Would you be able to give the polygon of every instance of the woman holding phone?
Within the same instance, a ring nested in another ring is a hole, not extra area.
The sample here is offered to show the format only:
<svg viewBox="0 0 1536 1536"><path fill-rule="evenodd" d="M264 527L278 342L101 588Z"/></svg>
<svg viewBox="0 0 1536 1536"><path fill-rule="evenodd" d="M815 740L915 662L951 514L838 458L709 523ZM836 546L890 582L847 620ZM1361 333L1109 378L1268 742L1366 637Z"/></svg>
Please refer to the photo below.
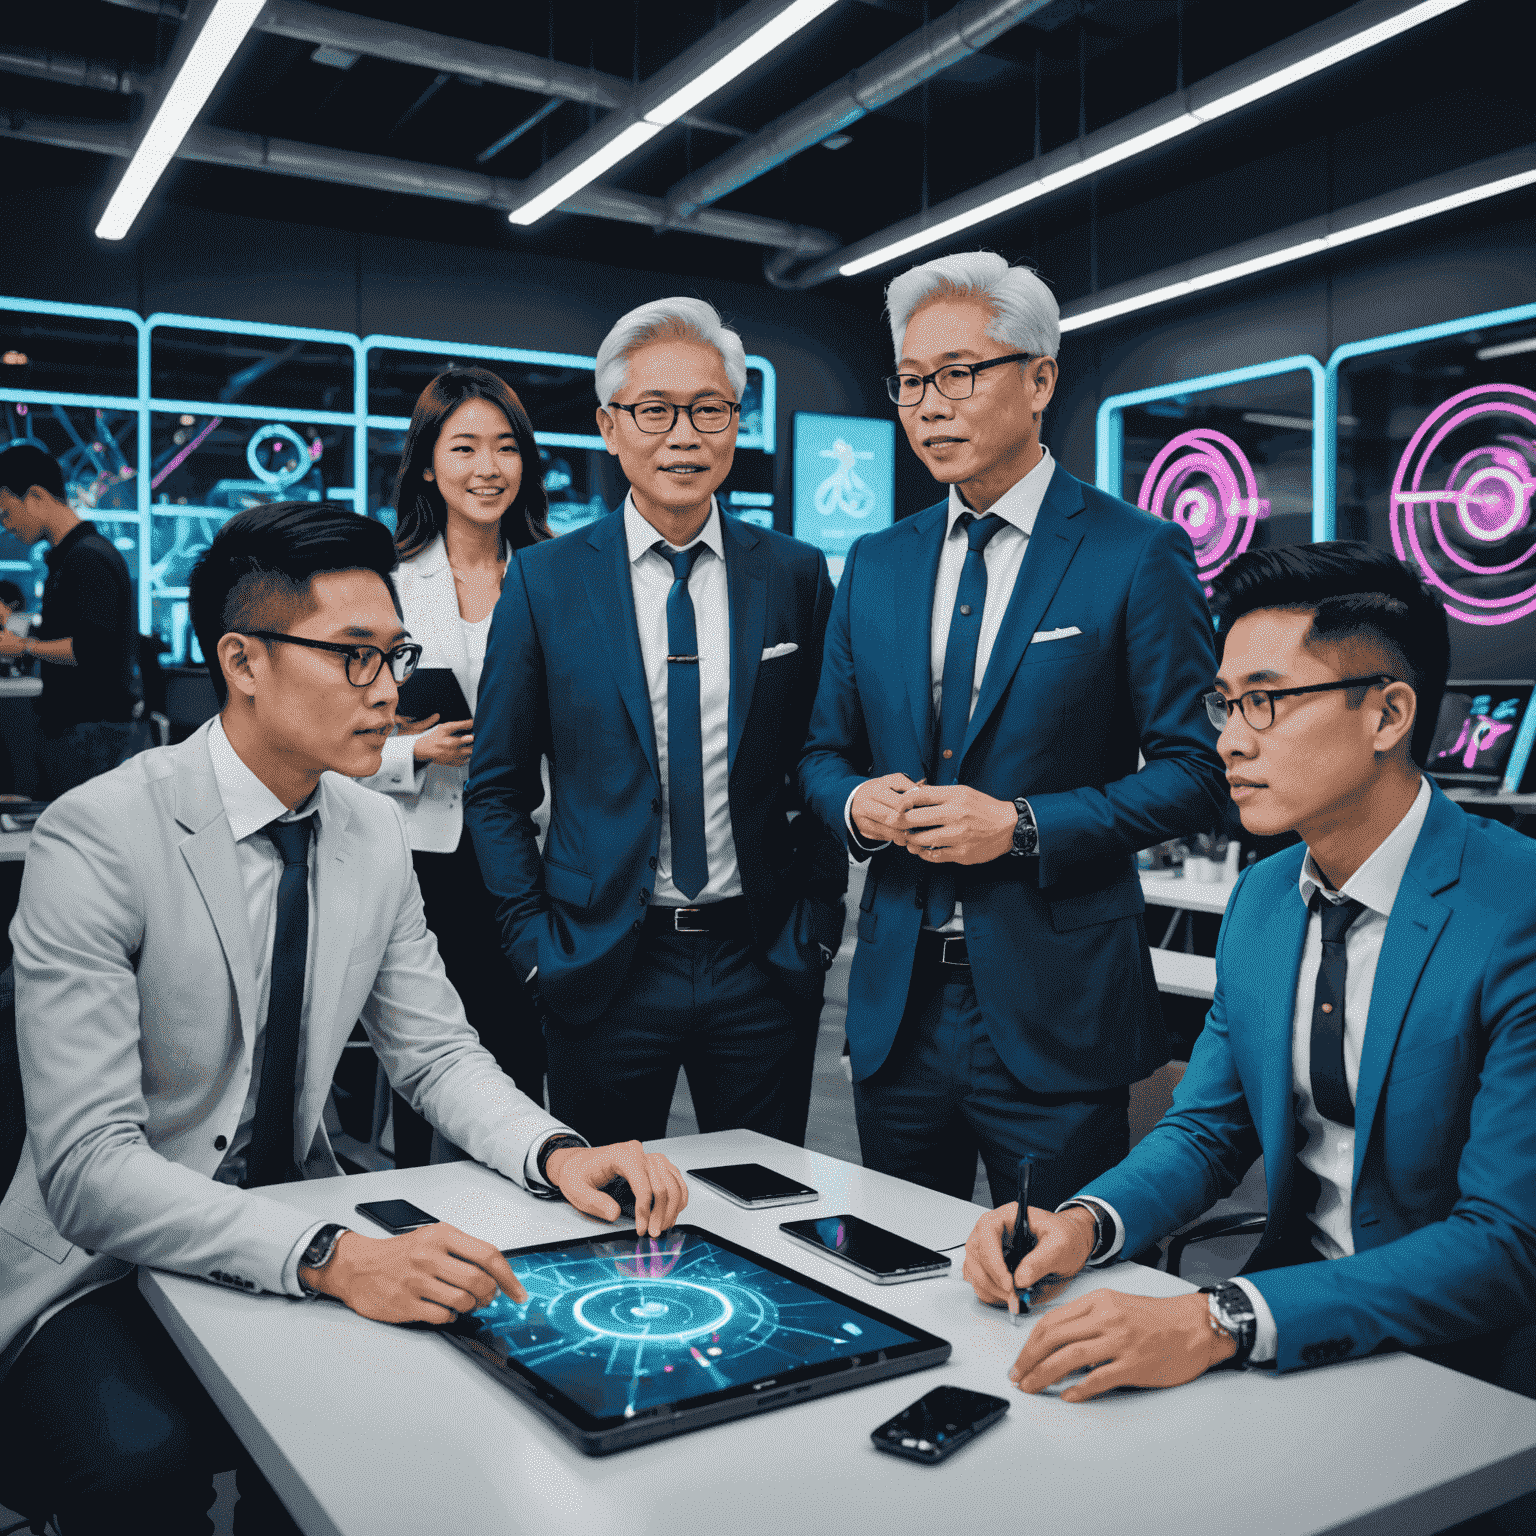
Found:
<svg viewBox="0 0 1536 1536"><path fill-rule="evenodd" d="M395 576L406 628L424 648L416 677L465 702L465 718L443 719L437 711L409 723L385 744L382 770L363 783L398 797L405 814L428 927L434 932L447 973L482 1041L523 1091L542 1104L545 1054L538 1018L502 950L494 913L462 815L463 788L473 745L473 717L490 624L507 563L516 550L551 537L540 461L531 423L518 397L501 378L482 368L456 368L433 378L415 405L395 489L400 564ZM430 1158L431 1129L396 1093L394 1100L396 1165L420 1166Z"/></svg>

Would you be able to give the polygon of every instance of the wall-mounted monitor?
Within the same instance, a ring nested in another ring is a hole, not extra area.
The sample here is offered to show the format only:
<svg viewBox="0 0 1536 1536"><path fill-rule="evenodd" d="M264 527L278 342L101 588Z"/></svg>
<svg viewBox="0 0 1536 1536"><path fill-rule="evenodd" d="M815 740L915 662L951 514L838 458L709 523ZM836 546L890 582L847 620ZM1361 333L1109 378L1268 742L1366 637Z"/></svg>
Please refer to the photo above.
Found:
<svg viewBox="0 0 1536 1536"><path fill-rule="evenodd" d="M1426 762L1427 769L1440 784L1494 792L1516 792L1530 755L1531 729L1522 729L1533 717L1529 707L1536 682L1525 680L1465 680L1448 682Z"/></svg>
<svg viewBox="0 0 1536 1536"><path fill-rule="evenodd" d="M850 546L860 535L892 525L894 518L894 475L895 425L889 420L800 412L794 414L794 536L823 550L834 582L840 577Z"/></svg>

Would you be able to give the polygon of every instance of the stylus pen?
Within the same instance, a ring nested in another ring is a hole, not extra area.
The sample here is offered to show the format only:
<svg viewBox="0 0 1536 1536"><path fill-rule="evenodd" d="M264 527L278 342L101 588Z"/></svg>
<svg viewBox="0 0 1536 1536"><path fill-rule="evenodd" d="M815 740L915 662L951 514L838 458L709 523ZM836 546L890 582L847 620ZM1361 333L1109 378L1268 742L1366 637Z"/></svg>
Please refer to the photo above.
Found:
<svg viewBox="0 0 1536 1536"><path fill-rule="evenodd" d="M1025 1157L1019 1161L1017 1179L1017 1215L1009 1239L1004 1248L1004 1261L1011 1276L1021 1262L1036 1245L1037 1239L1029 1224L1028 1206L1033 1158ZM1018 1318L1028 1313L1030 1297L1028 1288L1021 1290L1014 1288L1019 1304Z"/></svg>

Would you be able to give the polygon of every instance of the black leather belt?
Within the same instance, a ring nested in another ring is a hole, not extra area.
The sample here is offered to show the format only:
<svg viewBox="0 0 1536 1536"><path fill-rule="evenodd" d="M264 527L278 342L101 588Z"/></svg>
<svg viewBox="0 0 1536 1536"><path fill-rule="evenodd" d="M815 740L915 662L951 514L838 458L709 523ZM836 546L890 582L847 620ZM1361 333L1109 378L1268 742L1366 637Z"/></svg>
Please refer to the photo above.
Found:
<svg viewBox="0 0 1536 1536"><path fill-rule="evenodd" d="M970 968L966 939L963 935L946 935L923 929L919 933L916 955L918 963L954 970Z"/></svg>
<svg viewBox="0 0 1536 1536"><path fill-rule="evenodd" d="M643 929L646 934L722 934L745 935L750 933L750 914L745 896L739 896L706 905L686 907L649 906L644 916Z"/></svg>

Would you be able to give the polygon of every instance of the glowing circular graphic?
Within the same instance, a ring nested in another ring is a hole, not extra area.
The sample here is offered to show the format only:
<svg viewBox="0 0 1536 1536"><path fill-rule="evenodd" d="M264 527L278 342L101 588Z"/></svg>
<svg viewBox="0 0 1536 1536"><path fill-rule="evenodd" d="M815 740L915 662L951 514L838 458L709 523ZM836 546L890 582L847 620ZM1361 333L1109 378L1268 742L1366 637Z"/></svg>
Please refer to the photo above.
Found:
<svg viewBox="0 0 1536 1536"><path fill-rule="evenodd" d="M593 1333L620 1340L651 1343L680 1341L725 1327L735 1313L731 1302L721 1291L692 1281L670 1280L633 1280L586 1291L572 1307L573 1320Z"/></svg>
<svg viewBox="0 0 1536 1536"><path fill-rule="evenodd" d="M1491 627L1515 621L1536 609L1536 533L1532 526L1531 501L1536 485L1536 392L1513 384L1488 384L1462 391L1431 411L1405 448L1392 486L1390 517L1394 547L1398 557L1416 564L1430 585L1442 595L1448 615L1467 623Z"/></svg>
<svg viewBox="0 0 1536 1536"><path fill-rule="evenodd" d="M309 474L316 456L311 447L290 428L280 423L269 423L258 428L248 442L246 452L247 463L256 478L275 489L285 489ZM268 443L287 445L295 451L290 459L282 447L278 448L271 466L262 462L261 448Z"/></svg>
<svg viewBox="0 0 1536 1536"><path fill-rule="evenodd" d="M1140 507L1183 527L1194 543L1200 579L1208 585L1230 561L1249 547L1256 520L1269 516L1270 502L1259 496L1255 471L1243 450L1233 439L1214 429L1196 428L1174 437L1154 458L1143 479L1136 502Z"/></svg>

